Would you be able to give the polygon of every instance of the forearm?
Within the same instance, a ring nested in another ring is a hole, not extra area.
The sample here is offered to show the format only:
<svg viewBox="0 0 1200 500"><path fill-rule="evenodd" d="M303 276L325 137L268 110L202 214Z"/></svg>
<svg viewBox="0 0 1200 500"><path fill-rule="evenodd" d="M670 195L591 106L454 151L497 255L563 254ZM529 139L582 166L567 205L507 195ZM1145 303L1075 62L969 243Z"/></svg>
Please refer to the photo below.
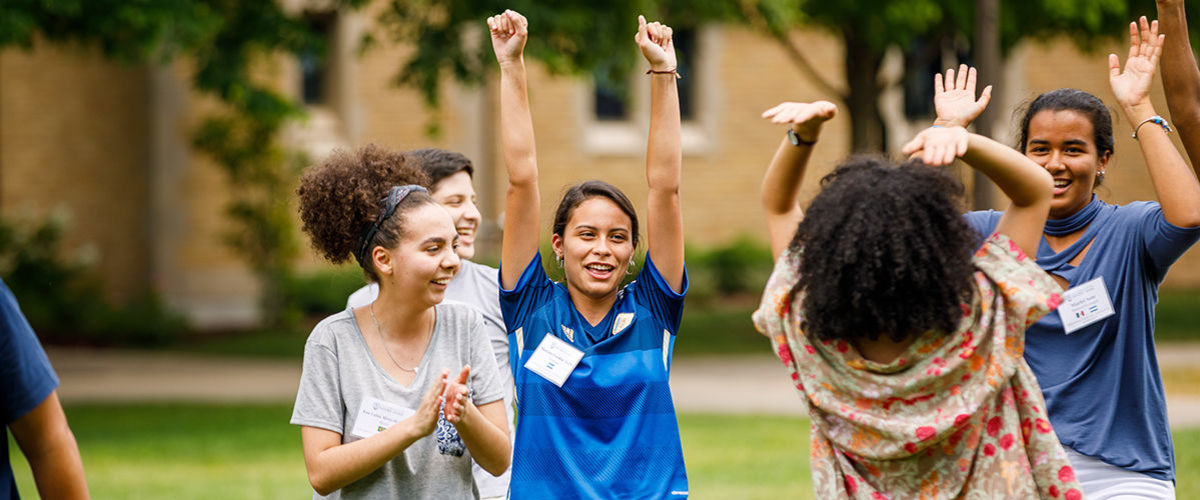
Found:
<svg viewBox="0 0 1200 500"><path fill-rule="evenodd" d="M672 193L678 192L681 174L682 155L681 122L677 84L674 74L651 74L651 110L646 170L649 190Z"/></svg>
<svg viewBox="0 0 1200 500"><path fill-rule="evenodd" d="M316 492L322 495L327 495L356 481L382 466L428 433L422 434L410 417L371 437L340 445L341 436L331 431L309 427L302 427L302 438L306 451L305 455L307 472L311 484ZM318 439L325 440L331 437L337 440L322 449L310 449Z"/></svg>
<svg viewBox="0 0 1200 500"><path fill-rule="evenodd" d="M761 201L766 215L769 239L773 255L777 257L789 244L791 237L802 217L799 201L800 186L812 151L812 146L804 144L793 146L788 139L783 138L769 165L763 180L761 190Z"/></svg>
<svg viewBox="0 0 1200 500"><path fill-rule="evenodd" d="M526 68L522 59L500 63L501 71L500 106L501 116L501 135L504 157L511 185L536 185L537 179L535 139L528 96Z"/></svg>
<svg viewBox="0 0 1200 500"><path fill-rule="evenodd" d="M1180 0L1159 0L1157 4L1159 21L1162 33L1166 34L1160 65L1168 109L1171 120L1176 126L1184 147L1194 164L1200 160L1200 69L1197 65L1188 34L1184 2Z"/></svg>
<svg viewBox="0 0 1200 500"><path fill-rule="evenodd" d="M1164 218L1172 224L1183 227L1193 227L1200 226L1200 185L1195 174L1188 166L1163 128L1156 123L1148 122L1138 128L1137 138L1157 197L1162 207ZM1130 124L1136 126L1147 118L1156 115L1152 106L1148 101L1142 104L1124 108Z"/></svg>
<svg viewBox="0 0 1200 500"><path fill-rule="evenodd" d="M66 498L70 499L89 498L83 467L75 438L69 427L55 390L45 400L27 414L10 425L14 438L29 462L39 494L43 498Z"/></svg>
<svg viewBox="0 0 1200 500"><path fill-rule="evenodd" d="M482 468L494 476L502 474L510 465L512 449L504 419L503 399L477 407L472 404L465 405L463 417L455 426L472 457Z"/></svg>
<svg viewBox="0 0 1200 500"><path fill-rule="evenodd" d="M989 138L976 134L969 134L967 151L963 156L963 160L993 181L1017 207L1034 206L1040 204L1048 205L1053 195L1052 188L1052 178L1047 171L1019 152Z"/></svg>

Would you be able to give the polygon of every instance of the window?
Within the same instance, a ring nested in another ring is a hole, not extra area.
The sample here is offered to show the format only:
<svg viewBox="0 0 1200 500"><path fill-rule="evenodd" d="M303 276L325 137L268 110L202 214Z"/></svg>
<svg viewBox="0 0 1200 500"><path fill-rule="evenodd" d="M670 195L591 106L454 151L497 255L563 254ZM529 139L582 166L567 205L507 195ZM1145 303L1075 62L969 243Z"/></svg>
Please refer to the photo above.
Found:
<svg viewBox="0 0 1200 500"><path fill-rule="evenodd" d="M301 77L301 95L303 103L307 105L318 105L327 104L329 99L330 55L336 18L336 13L330 11L322 12L305 12L304 18L322 43L320 47L310 48L298 55Z"/></svg>

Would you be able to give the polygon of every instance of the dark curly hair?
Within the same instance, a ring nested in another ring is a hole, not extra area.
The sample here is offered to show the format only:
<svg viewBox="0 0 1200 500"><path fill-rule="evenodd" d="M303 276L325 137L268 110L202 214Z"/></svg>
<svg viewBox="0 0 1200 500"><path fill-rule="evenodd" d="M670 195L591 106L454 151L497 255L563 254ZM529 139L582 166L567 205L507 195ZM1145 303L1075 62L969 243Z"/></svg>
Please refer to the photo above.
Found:
<svg viewBox="0 0 1200 500"><path fill-rule="evenodd" d="M1018 151L1024 153L1028 144L1029 127L1032 117L1042 111L1074 111L1088 118L1093 127L1093 141L1099 157L1115 152L1112 116L1108 109L1099 98L1085 91L1069 88L1061 88L1040 94L1022 110L1016 111L1021 114L1018 147ZM1096 186L1101 185L1103 176L1096 178Z"/></svg>
<svg viewBox="0 0 1200 500"><path fill-rule="evenodd" d="M321 164L308 168L302 176L297 190L302 230L309 236L313 246L330 262L339 264L351 259L362 244L362 239L381 213L380 202L393 186L412 184L429 186L429 176L418 162L404 155L372 144L353 151L336 150ZM398 205L394 215L385 220L369 245L394 248L402 238L404 214L414 207L428 203L436 203L426 192L413 192ZM359 263L369 281L379 281L370 259Z"/></svg>
<svg viewBox="0 0 1200 500"><path fill-rule="evenodd" d="M576 208L585 201L594 197L603 197L613 202L631 220L632 246L637 247L639 241L638 232L638 219L633 205L624 193L617 187L607 182L596 180L590 180L572 186L566 190L556 209L552 229L553 234L562 236L566 228L566 224Z"/></svg>
<svg viewBox="0 0 1200 500"><path fill-rule="evenodd" d="M473 179L473 165L467 157L459 153L437 148L423 148L406 152L405 155L419 161L429 176L430 187L434 187L445 178L464 170Z"/></svg>
<svg viewBox="0 0 1200 500"><path fill-rule="evenodd" d="M929 168L916 159L897 165L875 156L853 156L820 181L823 188L810 205L790 244L794 251L805 248L800 260L800 279L791 292L793 298L801 292L806 332L823 340L878 339L881 334L898 343L933 329L947 334L955 331L962 315L959 302L970 299L974 268L970 260L979 238L961 216L962 184L941 169Z"/></svg>

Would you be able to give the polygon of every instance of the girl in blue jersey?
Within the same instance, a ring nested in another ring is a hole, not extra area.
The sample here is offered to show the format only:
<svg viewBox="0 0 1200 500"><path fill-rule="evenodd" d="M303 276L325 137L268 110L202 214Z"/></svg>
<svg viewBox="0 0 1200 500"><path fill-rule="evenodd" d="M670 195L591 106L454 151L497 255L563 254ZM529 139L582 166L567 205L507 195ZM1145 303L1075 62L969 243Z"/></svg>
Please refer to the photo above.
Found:
<svg viewBox="0 0 1200 500"><path fill-rule="evenodd" d="M527 21L511 9L488 20L493 47L501 69L501 115L504 155L509 177L500 274L502 311L510 336L510 349L518 402L517 431L510 491L513 498L686 498L687 483L674 408L668 384L668 372L687 285L679 194L681 159L680 111L676 83L676 64L671 28L640 18L635 40L650 66L651 112L646 172L648 180L647 256L635 281L621 289L621 279L634 268L633 255L638 242L638 220L630 202L618 188L602 181L589 181L570 187L556 210L551 241L556 260L564 270L565 284L548 280L538 255L540 200L533 129L530 114L522 52L527 36Z"/></svg>
<svg viewBox="0 0 1200 500"><path fill-rule="evenodd" d="M1041 94L1031 103L1021 122L1019 150L1052 173L1055 184L1054 196L1036 262L1069 291L1059 313L1046 316L1028 329L1025 357L1042 387L1051 423L1069 453L1087 498L1174 498L1174 460L1163 389L1153 341L1154 311L1158 286L1173 263L1200 237L1200 182L1171 142L1167 122L1157 114L1148 95L1164 40L1156 25L1142 17L1139 24L1131 23L1129 57L1123 72L1116 55L1109 55L1110 85L1139 145L1159 201L1112 205L1095 198L1094 188L1103 182L1114 151L1112 120L1104 104L1096 96L1074 89L1060 89ZM964 125L977 117L987 99L974 100L974 82L956 80L948 74L945 85L935 78L935 101L940 125ZM997 211L968 213L968 223L987 235L1002 215Z"/></svg>

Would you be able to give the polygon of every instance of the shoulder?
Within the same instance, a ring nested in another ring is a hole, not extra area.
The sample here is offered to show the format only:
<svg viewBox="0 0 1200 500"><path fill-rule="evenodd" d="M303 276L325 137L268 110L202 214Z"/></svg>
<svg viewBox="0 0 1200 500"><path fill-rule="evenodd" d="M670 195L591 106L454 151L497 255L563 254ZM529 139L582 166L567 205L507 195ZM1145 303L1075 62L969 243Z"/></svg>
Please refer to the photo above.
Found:
<svg viewBox="0 0 1200 500"><path fill-rule="evenodd" d="M325 318L315 325L306 342L306 346L321 346L334 348L339 341L346 336L356 332L355 318L351 309L347 309Z"/></svg>
<svg viewBox="0 0 1200 500"><path fill-rule="evenodd" d="M443 327L458 330L465 328L470 328L475 323L481 320L482 316L474 307L466 303L449 301L444 301L435 306L438 324Z"/></svg>
<svg viewBox="0 0 1200 500"><path fill-rule="evenodd" d="M468 260L461 260L461 272L465 274L468 273L493 282L498 282L498 269L487 265L478 263Z"/></svg>

